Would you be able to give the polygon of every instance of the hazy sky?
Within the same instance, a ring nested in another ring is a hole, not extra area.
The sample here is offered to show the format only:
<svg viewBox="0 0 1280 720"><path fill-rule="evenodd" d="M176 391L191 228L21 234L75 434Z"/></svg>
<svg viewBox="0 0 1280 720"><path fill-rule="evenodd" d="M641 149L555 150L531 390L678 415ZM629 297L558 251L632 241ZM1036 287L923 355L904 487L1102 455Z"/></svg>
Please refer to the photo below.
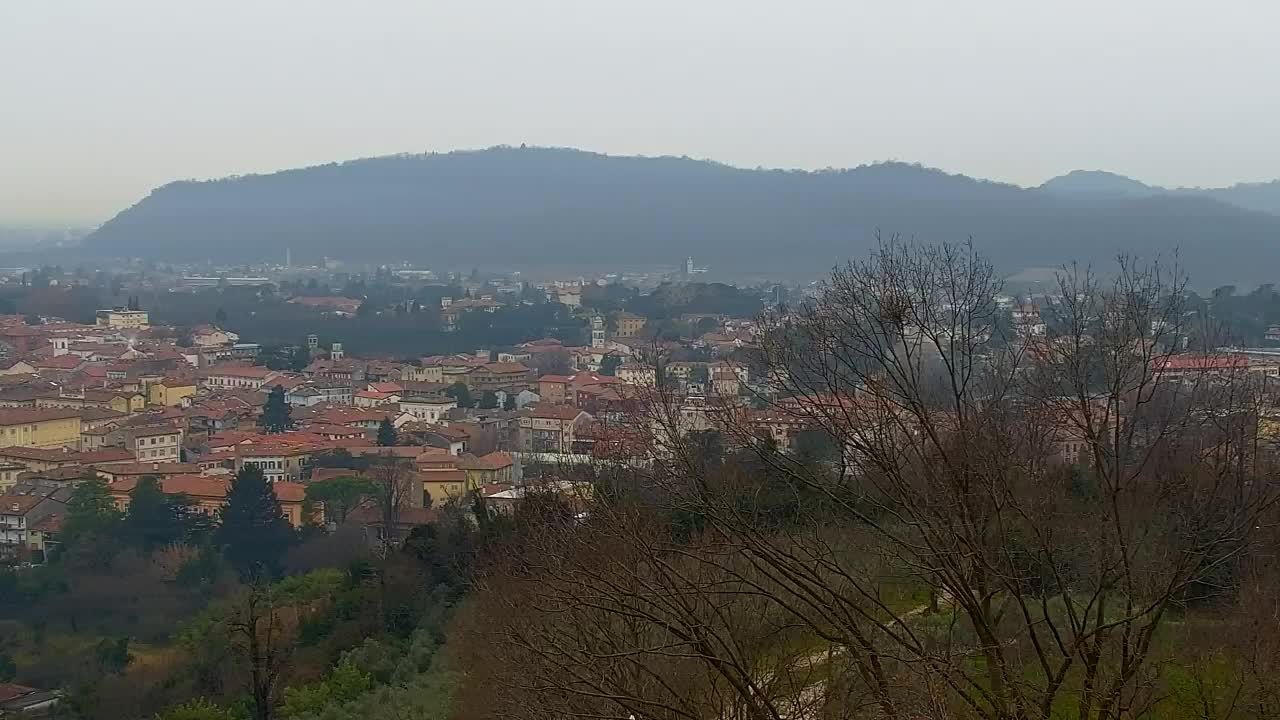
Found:
<svg viewBox="0 0 1280 720"><path fill-rule="evenodd" d="M262 171L372 155L525 143L579 147L619 154L685 154L749 166L824 167L897 159L1028 185L1074 168L1106 168L1158 184L1209 185L1280 178L1280 4L1271 0L941 1L880 0L0 0L0 223L101 222L166 181Z"/></svg>

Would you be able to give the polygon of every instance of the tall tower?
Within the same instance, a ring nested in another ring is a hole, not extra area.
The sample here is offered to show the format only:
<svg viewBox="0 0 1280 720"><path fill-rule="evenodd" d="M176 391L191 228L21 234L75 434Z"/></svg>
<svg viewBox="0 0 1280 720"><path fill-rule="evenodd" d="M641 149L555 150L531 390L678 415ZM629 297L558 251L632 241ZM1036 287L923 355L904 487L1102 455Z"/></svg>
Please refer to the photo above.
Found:
<svg viewBox="0 0 1280 720"><path fill-rule="evenodd" d="M591 319L591 346L594 348L604 348L606 345L606 338L604 318L599 315L593 315Z"/></svg>
<svg viewBox="0 0 1280 720"><path fill-rule="evenodd" d="M287 269L291 268L291 248L286 248L285 268Z"/></svg>
<svg viewBox="0 0 1280 720"><path fill-rule="evenodd" d="M343 360L344 355L342 343L338 342L331 343L330 354L330 360L335 361Z"/></svg>
<svg viewBox="0 0 1280 720"><path fill-rule="evenodd" d="M695 268L694 263L692 256L688 256L686 260L685 265L685 276L693 276Z"/></svg>

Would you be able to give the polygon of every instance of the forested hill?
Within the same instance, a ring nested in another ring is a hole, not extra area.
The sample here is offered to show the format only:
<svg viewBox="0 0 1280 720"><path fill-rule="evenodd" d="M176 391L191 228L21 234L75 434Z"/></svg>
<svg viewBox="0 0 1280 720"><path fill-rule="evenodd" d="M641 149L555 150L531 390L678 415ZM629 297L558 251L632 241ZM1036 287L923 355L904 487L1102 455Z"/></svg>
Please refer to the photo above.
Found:
<svg viewBox="0 0 1280 720"><path fill-rule="evenodd" d="M1244 209L1261 211L1280 216L1280 180L1256 183L1242 183L1220 188L1179 188L1173 189L1146 184L1128 177L1103 171L1090 171L1076 170L1045 182L1039 189L1050 193L1078 195L1103 195L1137 197L1148 197L1158 195L1209 198Z"/></svg>
<svg viewBox="0 0 1280 720"><path fill-rule="evenodd" d="M1145 197L1053 193L982 181L907 164L889 163L836 171L745 170L686 158L613 157L574 150L498 148L481 151L375 158L260 175L168 184L109 221L85 240L89 251L168 260L281 260L289 247L295 260L312 261L323 256L372 260L419 260L450 267L561 267L615 265L675 265L688 254L718 270L811 272L863 253L879 230L932 241L973 239L1005 269L1058 264L1066 260L1108 260L1120 249L1148 257L1178 246L1198 283L1270 281L1280 269L1280 217L1240 209L1207 198L1156 195Z"/></svg>

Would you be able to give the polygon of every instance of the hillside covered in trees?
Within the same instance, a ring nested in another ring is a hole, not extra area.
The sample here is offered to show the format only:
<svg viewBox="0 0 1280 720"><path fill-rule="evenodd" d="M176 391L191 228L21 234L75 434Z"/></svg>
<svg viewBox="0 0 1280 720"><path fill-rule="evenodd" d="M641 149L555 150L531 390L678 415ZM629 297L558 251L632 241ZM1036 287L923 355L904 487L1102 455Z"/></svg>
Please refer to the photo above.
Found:
<svg viewBox="0 0 1280 720"><path fill-rule="evenodd" d="M1179 247L1183 261L1196 268L1197 282L1265 282L1280 268L1280 217L1197 196L1046 192L979 180L907 164L888 163L831 171L749 170L684 158L615 157L573 150L502 147L481 151L374 158L259 175L166 184L86 237L85 248L100 255L149 257L159 260L282 260L288 247L297 261L339 258L418 260L446 266L577 267L609 265L670 266L691 253L722 271L814 272L868 250L878 229L928 241L955 240L969 236L1005 270L1057 265L1066 252L1083 261L1108 260L1119 250L1150 257Z"/></svg>
<svg viewBox="0 0 1280 720"><path fill-rule="evenodd" d="M1255 183L1242 183L1220 188L1168 188L1146 184L1137 180L1109 172L1076 170L1048 181L1040 186L1041 190L1056 194L1093 195L1139 197L1168 196L1210 198L1235 207L1280 215L1280 180Z"/></svg>

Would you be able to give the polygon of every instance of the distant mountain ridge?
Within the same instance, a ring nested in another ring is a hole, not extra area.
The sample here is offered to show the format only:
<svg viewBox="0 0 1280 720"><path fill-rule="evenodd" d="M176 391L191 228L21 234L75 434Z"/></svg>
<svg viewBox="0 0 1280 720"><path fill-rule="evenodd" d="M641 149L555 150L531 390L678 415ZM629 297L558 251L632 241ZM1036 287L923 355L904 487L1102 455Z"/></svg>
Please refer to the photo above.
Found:
<svg viewBox="0 0 1280 720"><path fill-rule="evenodd" d="M176 261L215 259L240 262L282 258L289 247L295 260L312 261L323 256L384 262L410 260L438 267L539 268L674 266L689 254L716 270L817 273L868 250L878 230L933 242L970 238L1003 268L1055 265L1068 261L1109 261L1120 249L1146 257L1169 253L1175 245L1200 282L1260 282L1280 272L1280 217L1239 209L1208 195L1062 192L1062 182L1031 190L901 163L887 163L830 171L747 170L690 158L617 157L575 150L502 147L479 151L381 157L223 180L169 183L110 220L85 239L85 249L99 254Z"/></svg>
<svg viewBox="0 0 1280 720"><path fill-rule="evenodd" d="M1280 215L1280 180L1255 183L1241 183L1222 188L1167 188L1149 185L1128 177L1105 171L1076 170L1064 175L1053 178L1039 186L1040 190L1056 194L1093 195L1113 195L1133 197L1148 197L1159 195L1206 197L1237 207Z"/></svg>

